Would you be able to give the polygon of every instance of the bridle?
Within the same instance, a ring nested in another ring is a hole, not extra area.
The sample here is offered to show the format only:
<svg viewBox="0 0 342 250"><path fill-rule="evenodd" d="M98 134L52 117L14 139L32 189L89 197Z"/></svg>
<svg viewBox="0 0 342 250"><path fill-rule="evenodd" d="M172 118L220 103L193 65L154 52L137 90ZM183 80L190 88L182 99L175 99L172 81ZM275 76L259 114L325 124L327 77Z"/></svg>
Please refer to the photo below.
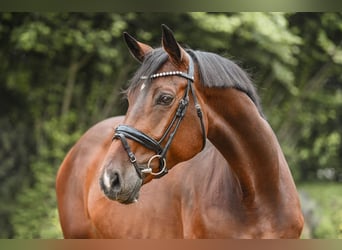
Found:
<svg viewBox="0 0 342 250"><path fill-rule="evenodd" d="M166 156L167 152L170 147L176 133L186 113L189 102L189 93L191 92L197 113L199 118L202 131L203 144L202 149L205 147L206 141L206 135L202 111L196 95L195 90L192 84L194 80L194 64L190 55L189 57L189 65L188 72L186 73L179 71L162 72L146 76L141 77L141 79L153 79L161 77L176 76L182 77L188 80L186 89L184 94L178 105L176 112L172 120L162 136L158 141L142 132L130 126L124 125L120 125L115 129L115 133L112 139L120 139L124 148L128 155L130 161L135 168L137 173L140 178L143 178L143 174L149 174L154 175L157 179L168 173L166 166ZM150 158L147 164L147 168L141 167L138 166L137 160L128 143L126 138L136 141L147 148L156 152L156 154ZM154 159L159 159L159 168L158 172L154 172L150 166ZM169 134L169 137L164 148L161 145Z"/></svg>

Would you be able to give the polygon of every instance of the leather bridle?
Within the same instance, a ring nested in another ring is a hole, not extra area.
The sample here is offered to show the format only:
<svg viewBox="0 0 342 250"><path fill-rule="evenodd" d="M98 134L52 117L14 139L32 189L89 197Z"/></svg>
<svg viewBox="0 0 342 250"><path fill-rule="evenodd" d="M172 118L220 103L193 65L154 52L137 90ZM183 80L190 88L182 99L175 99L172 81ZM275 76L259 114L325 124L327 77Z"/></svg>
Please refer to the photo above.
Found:
<svg viewBox="0 0 342 250"><path fill-rule="evenodd" d="M140 178L143 178L143 174L149 174L154 175L157 179L168 173L166 166L166 156L167 152L170 147L175 135L186 112L189 102L189 93L191 92L197 113L199 118L202 131L203 145L202 150L205 146L206 142L206 135L202 111L193 86L194 76L194 64L190 55L189 57L189 65L188 72L186 73L179 71L162 72L150 75L149 77L145 76L141 77L141 79L153 79L161 77L178 76L185 78L188 80L186 89L183 97L179 103L175 114L172 120L162 136L158 141L142 132L130 126L124 125L120 125L115 129L115 133L112 139L120 139L124 148L128 155L130 161L135 168L137 173ZM147 164L147 168L139 167L137 160L128 143L127 139L133 140L139 143L145 147L156 152L156 154L150 158ZM158 172L154 172L150 166L154 159L159 159L159 168ZM168 135L169 137L164 148L161 145Z"/></svg>

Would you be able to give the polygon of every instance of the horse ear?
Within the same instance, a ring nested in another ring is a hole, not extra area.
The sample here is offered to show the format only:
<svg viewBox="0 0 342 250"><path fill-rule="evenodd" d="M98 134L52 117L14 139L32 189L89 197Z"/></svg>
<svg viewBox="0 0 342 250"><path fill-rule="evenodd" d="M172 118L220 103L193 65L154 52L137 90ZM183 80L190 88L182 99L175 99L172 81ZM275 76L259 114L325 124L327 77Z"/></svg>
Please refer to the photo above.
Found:
<svg viewBox="0 0 342 250"><path fill-rule="evenodd" d="M185 61L187 57L185 56L186 52L185 51L178 43L175 38L171 29L166 26L167 25L162 24L162 44L163 48L167 53L172 62L176 65L179 66L183 64L187 65Z"/></svg>
<svg viewBox="0 0 342 250"><path fill-rule="evenodd" d="M146 54L153 50L153 48L143 43L139 42L134 38L126 32L124 32L124 38L129 50L131 54L135 59L141 63L142 63L144 59Z"/></svg>

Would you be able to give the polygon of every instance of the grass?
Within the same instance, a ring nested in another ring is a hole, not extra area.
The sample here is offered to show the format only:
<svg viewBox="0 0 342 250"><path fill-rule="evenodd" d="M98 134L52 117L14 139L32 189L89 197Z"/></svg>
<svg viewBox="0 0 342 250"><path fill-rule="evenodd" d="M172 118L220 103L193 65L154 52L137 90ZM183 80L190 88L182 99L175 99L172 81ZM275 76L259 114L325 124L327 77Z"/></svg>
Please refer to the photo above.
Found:
<svg viewBox="0 0 342 250"><path fill-rule="evenodd" d="M301 193L302 207L306 212L304 214L306 222L305 229L301 238L313 238L336 239L342 239L342 183L317 182L319 183L305 183L297 185L298 190Z"/></svg>

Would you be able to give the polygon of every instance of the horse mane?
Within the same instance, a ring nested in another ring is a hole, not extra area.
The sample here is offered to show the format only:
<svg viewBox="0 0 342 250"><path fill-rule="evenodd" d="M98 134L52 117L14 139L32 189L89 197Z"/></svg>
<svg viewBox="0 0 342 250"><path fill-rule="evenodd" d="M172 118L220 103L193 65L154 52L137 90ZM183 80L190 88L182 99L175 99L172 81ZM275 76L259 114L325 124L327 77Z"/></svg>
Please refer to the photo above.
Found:
<svg viewBox="0 0 342 250"><path fill-rule="evenodd" d="M235 62L214 53L188 49L186 49L187 52L198 66L199 78L204 87L213 88L211 87L222 88L234 88L246 93L256 106L260 114L263 116L262 108L260 103L260 99L252 82L247 73L238 66ZM162 48L158 48L147 54L142 64L130 81L129 87L126 93L133 91L140 85L142 76L150 76L160 69L161 66L167 61L168 57L166 53Z"/></svg>

